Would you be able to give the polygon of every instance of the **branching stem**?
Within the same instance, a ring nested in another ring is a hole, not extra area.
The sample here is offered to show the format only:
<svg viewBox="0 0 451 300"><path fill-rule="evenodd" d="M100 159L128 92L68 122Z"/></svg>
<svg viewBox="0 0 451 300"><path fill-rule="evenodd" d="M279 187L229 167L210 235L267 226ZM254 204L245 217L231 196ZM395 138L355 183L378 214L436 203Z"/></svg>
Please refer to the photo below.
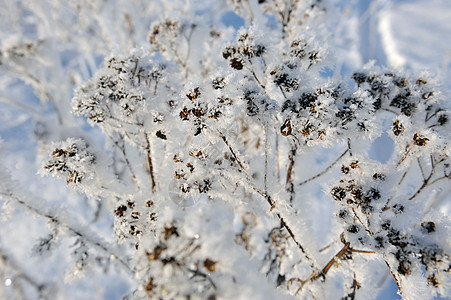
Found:
<svg viewBox="0 0 451 300"><path fill-rule="evenodd" d="M297 278L292 278L287 281L287 288L289 288L289 284L292 284L293 281L297 281L301 284L295 294L296 296L300 292L305 284L310 281L314 281L325 277L328 272L335 264L339 260L343 259L347 255L354 253L361 253L370 254L374 253L373 251L359 250L352 249L350 246L350 242L346 242L342 249L326 264L320 272L314 271L306 280L302 280Z"/></svg>
<svg viewBox="0 0 451 300"><path fill-rule="evenodd" d="M6 265L10 267L7 267L13 269L16 275L14 276L13 285L15 280L20 278L26 282L36 290L42 298L47 299L47 298L44 293L47 288L47 284L40 284L33 278L28 275L16 262L9 254L5 253L4 249L0 249L0 262L3 262L3 265Z"/></svg>
<svg viewBox="0 0 451 300"><path fill-rule="evenodd" d="M219 133L220 136L237 162L240 168L240 173L245 175L245 179L244 183L253 190L259 195L267 201L270 206L272 211L275 207L275 201L271 198L272 197L263 191L262 191L251 182L242 164L240 159L238 158L237 153L231 146L226 137L220 132ZM277 217L281 223L282 227L286 229L292 239L301 251L306 258L311 261L311 259L300 242L299 242L294 234L293 230L291 228L286 222L279 212L275 212Z"/></svg>
<svg viewBox="0 0 451 300"><path fill-rule="evenodd" d="M124 140L122 135L119 135L120 139L120 142L111 138L111 139L115 145L120 151L124 160L126 166L130 173L131 178L138 190L140 190L140 186L137 179L127 155L125 148L125 145Z"/></svg>
<svg viewBox="0 0 451 300"><path fill-rule="evenodd" d="M423 189L441 180L445 179L450 178L450 174L446 174L446 172L443 176L433 179L432 181L432 178L435 172L437 165L438 165L445 160L435 161L432 155L430 156L431 164L431 170L428 176L426 178L424 173L419 160L418 159L418 163L420 166L421 172L423 176L423 183L420 187L408 200L412 200L423 191Z"/></svg>
<svg viewBox="0 0 451 300"><path fill-rule="evenodd" d="M74 227L67 222L61 220L57 215L43 210L23 200L19 197L15 195L10 191L6 190L7 194L6 195L11 199L33 213L47 219L56 225L62 226L66 228L66 230L76 236L82 237L84 241L99 249L106 254L111 257L115 258L126 271L132 276L133 272L126 261L117 254L110 250L112 246L107 245L102 242L97 238L93 238L97 236L94 232L87 231L89 230L85 228L83 229ZM39 199L39 203L43 203L46 202L42 199Z"/></svg>

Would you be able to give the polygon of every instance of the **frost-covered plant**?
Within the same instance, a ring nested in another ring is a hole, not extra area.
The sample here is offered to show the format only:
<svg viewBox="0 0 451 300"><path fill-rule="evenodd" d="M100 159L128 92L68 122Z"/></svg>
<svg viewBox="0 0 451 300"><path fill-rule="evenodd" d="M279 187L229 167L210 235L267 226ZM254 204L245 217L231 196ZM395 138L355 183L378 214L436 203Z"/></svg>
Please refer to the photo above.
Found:
<svg viewBox="0 0 451 300"><path fill-rule="evenodd" d="M328 78L323 71L332 67L327 49L322 45L327 7L322 1L217 1L202 12L191 3L188 9L178 9L150 22L145 45L138 49L107 55L101 67L87 82L78 85L72 100L72 112L101 129L106 141L101 147L94 146L95 133L88 130L53 145L41 171L64 179L68 185L96 201L113 216L115 239L122 246L121 252L96 237L85 228L80 228L23 200L8 183L2 185L3 198L8 202L15 202L63 227L74 237L75 278L94 262L90 251L98 252L101 267L116 261L136 283L126 297L164 299L278 299L291 296L310 299L375 297L383 269L391 273L403 297L412 298L421 293L426 298L450 295L449 219L437 209L440 198L446 198L451 178L448 111L446 100L426 75L415 76L369 65L346 79ZM336 218L327 229L329 244L323 248L314 233L310 209L326 199L317 195L318 188L326 191ZM372 142L383 134L394 142L393 154L387 162L371 159L368 150ZM246 20L246 25L234 33L213 16L228 11L227 4ZM56 242L54 235L40 240L41 249ZM12 47L7 57L29 57Z"/></svg>

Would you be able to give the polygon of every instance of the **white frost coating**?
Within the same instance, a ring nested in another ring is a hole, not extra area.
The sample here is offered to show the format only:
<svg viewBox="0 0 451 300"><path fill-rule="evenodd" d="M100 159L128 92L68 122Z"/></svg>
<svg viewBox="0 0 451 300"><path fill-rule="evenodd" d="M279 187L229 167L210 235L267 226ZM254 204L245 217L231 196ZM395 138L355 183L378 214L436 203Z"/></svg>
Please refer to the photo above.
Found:
<svg viewBox="0 0 451 300"><path fill-rule="evenodd" d="M388 274L393 277L405 298L420 293L428 297L450 295L449 269L451 246L447 238L451 229L443 207L449 199L451 171L450 115L446 96L426 74L408 74L370 64L342 79L326 45L339 21L328 22L337 15L323 0L256 0L198 1L95 0L74 2L48 1L44 3L18 0L15 4L25 24L0 32L3 41L0 58L0 86L10 106L17 98L25 101L16 107L28 110L0 125L0 134L10 138L10 130L26 123L39 146L42 154L36 155L34 146L7 156L6 166L11 169L34 170L32 161L38 160L49 180L50 191L38 186L25 171L18 181L12 181L5 167L0 169L1 214L8 215L8 225L0 227L0 281L12 278L10 287L0 291L5 298L57 298L55 293L45 294L53 277L65 297L78 290L74 298L92 298L98 290L102 298L149 299L355 299L376 297ZM26 271L28 248L40 258L66 262L41 264L47 270L41 287L31 276L17 280ZM370 152L372 143L383 135L393 141L392 154L384 160ZM34 227L24 234L30 218L14 223L25 211L48 223L44 231ZM48 110L29 104L37 99L19 94L25 82ZM235 18L240 25L226 27L224 16ZM102 281L110 275L130 284L119 286L112 280ZM73 192L65 194L56 188L58 181ZM359 64L354 48L348 58ZM36 242L23 248L29 237ZM369 15L375 11L372 5L365 14ZM62 277L74 285L63 285Z"/></svg>

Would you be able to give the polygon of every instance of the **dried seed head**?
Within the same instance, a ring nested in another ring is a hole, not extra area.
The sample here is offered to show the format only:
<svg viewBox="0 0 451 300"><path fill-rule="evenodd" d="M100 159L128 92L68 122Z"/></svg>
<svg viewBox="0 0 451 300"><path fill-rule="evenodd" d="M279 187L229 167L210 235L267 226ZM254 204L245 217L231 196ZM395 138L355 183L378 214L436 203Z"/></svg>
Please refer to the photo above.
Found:
<svg viewBox="0 0 451 300"><path fill-rule="evenodd" d="M187 92L186 96L189 100L193 101L197 99L201 96L200 89L201 88L197 87L193 89L188 93Z"/></svg>
<svg viewBox="0 0 451 300"><path fill-rule="evenodd" d="M350 168L346 166L342 165L341 170L342 173L344 174L348 174L350 172Z"/></svg>
<svg viewBox="0 0 451 300"><path fill-rule="evenodd" d="M424 136L417 133L415 133L413 139L415 145L420 146L425 146L429 140L428 138Z"/></svg>
<svg viewBox="0 0 451 300"><path fill-rule="evenodd" d="M398 120L397 120L393 123L392 130L395 136L398 136L403 133L405 129L401 122Z"/></svg>
<svg viewBox="0 0 451 300"><path fill-rule="evenodd" d="M189 116L190 112L185 106L182 110L181 112L180 110L179 117L183 120L189 120Z"/></svg>
<svg viewBox="0 0 451 300"><path fill-rule="evenodd" d="M172 225L168 227L164 227L164 239L167 240L172 236L174 236L178 237L179 235L178 230L177 232L177 227L176 227Z"/></svg>
<svg viewBox="0 0 451 300"><path fill-rule="evenodd" d="M428 233L435 232L435 223L433 222L424 222L422 223L421 224L422 228Z"/></svg>
<svg viewBox="0 0 451 300"><path fill-rule="evenodd" d="M385 179L385 175L381 173L374 173L372 177L373 177L374 180L379 180L384 181Z"/></svg>
<svg viewBox="0 0 451 300"><path fill-rule="evenodd" d="M235 57L230 60L230 66L235 69L238 70L242 70L244 66L244 62L241 58L237 58Z"/></svg>
<svg viewBox="0 0 451 300"><path fill-rule="evenodd" d="M156 136L160 138L160 139L167 140L167 136L160 130L159 129L156 133Z"/></svg>
<svg viewBox="0 0 451 300"><path fill-rule="evenodd" d="M435 273L431 275L427 278L428 284L436 288L440 287L439 286L439 282L437 278Z"/></svg>
<svg viewBox="0 0 451 300"><path fill-rule="evenodd" d="M285 136L291 135L292 131L290 119L286 119L282 126L280 130L282 135Z"/></svg>
<svg viewBox="0 0 451 300"><path fill-rule="evenodd" d="M427 81L423 79L419 78L418 80L417 78L416 84L419 85L427 84Z"/></svg>
<svg viewBox="0 0 451 300"><path fill-rule="evenodd" d="M351 162L350 166L352 169L356 169L358 166L359 161L356 160L356 161Z"/></svg>
<svg viewBox="0 0 451 300"><path fill-rule="evenodd" d="M127 200L127 206L132 209L135 207L135 202L131 200Z"/></svg>
<svg viewBox="0 0 451 300"><path fill-rule="evenodd" d="M116 208L115 213L118 217L123 217L127 209L127 206L123 205L121 205Z"/></svg>

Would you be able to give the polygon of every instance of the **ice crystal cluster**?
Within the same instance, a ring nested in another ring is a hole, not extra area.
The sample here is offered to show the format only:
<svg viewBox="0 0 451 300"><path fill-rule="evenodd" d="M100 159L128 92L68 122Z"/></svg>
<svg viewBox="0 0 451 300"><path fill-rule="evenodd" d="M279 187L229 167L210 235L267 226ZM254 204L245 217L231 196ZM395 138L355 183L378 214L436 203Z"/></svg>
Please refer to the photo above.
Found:
<svg viewBox="0 0 451 300"><path fill-rule="evenodd" d="M119 270L131 283L125 299L367 299L376 297L382 281L393 277L403 298L450 296L450 221L438 208L449 196L451 172L449 101L426 74L412 74L369 65L344 78L326 72L334 69L333 56L325 44L331 7L319 0L199 1L115 1L104 3L100 1L75 1L51 4L52 13L37 4L16 2L17 14L30 14L25 25L38 31L40 38L25 42L10 39L1 44L0 68L30 84L43 102L49 103L55 116L36 121L35 135L45 153L40 173L58 177L97 206L97 214L109 215L115 238L108 243L90 224L80 225L74 211L60 211L28 198L2 170L1 196L5 205L27 210L47 220L53 233L40 241L34 252L50 252L65 239L71 240L73 266L66 275L66 280ZM15 261L1 251L2 278L16 277L17 293L30 293L23 285L50 299L57 291L23 276ZM57 13L59 22L76 21L77 30L50 35L40 23L46 14ZM373 142L382 135L392 141L393 152L387 161L377 161L368 153ZM225 25L221 18L226 14L240 16L245 24L239 30ZM318 231L318 210L332 208ZM58 67L48 49L58 52Z"/></svg>

